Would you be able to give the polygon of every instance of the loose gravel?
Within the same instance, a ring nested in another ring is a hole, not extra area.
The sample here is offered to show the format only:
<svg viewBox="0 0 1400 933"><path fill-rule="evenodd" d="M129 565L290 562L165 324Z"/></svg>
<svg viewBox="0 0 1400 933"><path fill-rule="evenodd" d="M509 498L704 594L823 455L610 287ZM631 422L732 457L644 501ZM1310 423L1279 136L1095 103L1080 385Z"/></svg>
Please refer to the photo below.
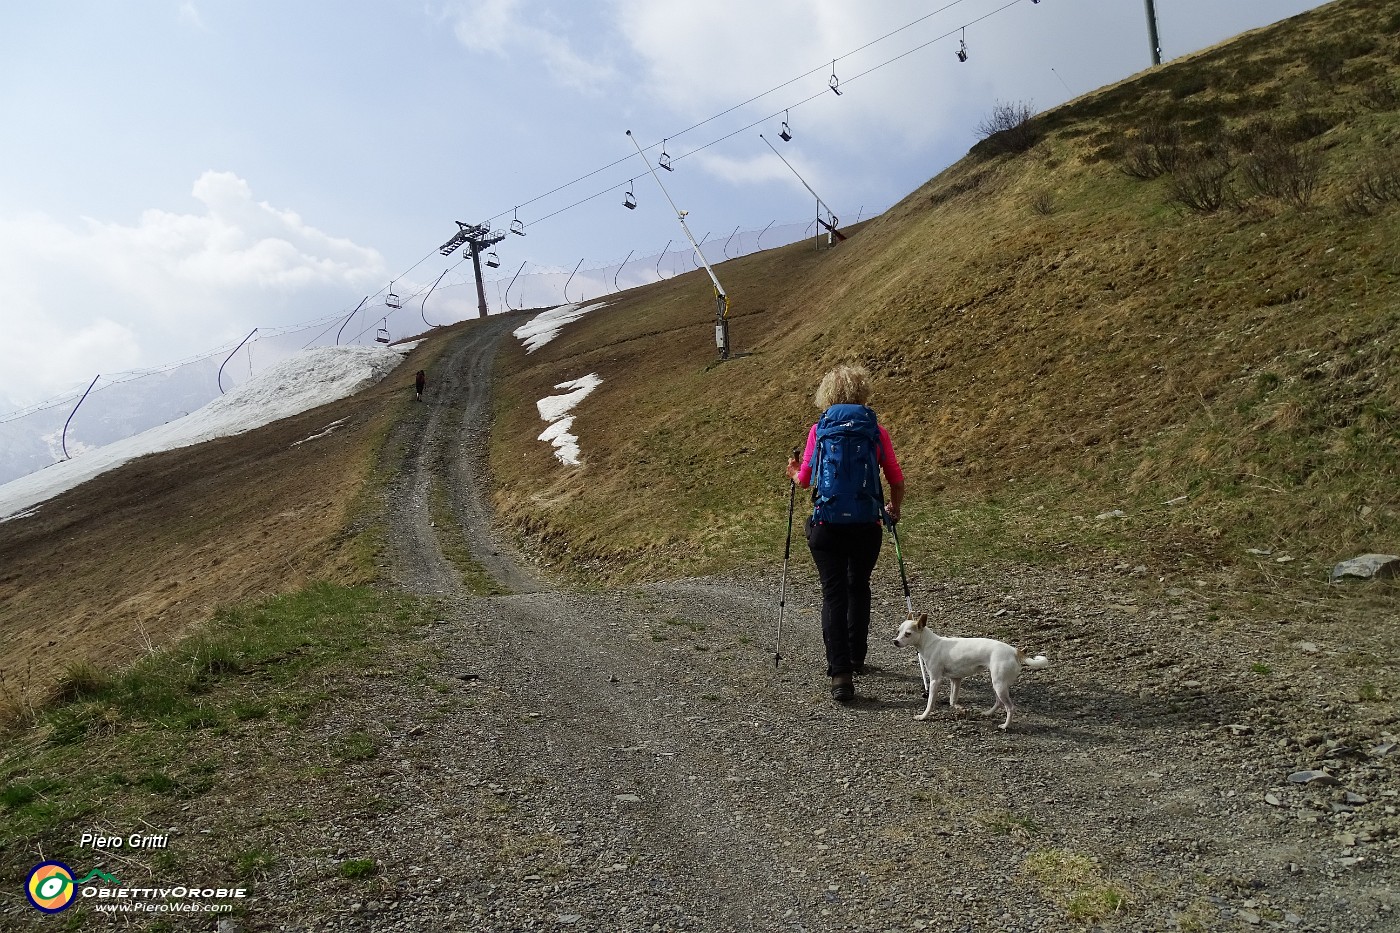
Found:
<svg viewBox="0 0 1400 933"><path fill-rule="evenodd" d="M1385 626L1341 622L1318 609L1268 623L1218 617L1209 580L1159 580L1145 568L1002 569L973 580L914 576L914 604L942 634L997 636L1052 659L1049 670L1024 672L1013 693L1019 710L1008 733L979 713L992 702L985 676L964 683L964 715L940 706L929 723L912 718L924 708L916 662L890 642L905 605L891 561L882 557L870 662L853 705L833 704L822 671L818 586L805 555L795 548L781 656L774 665L778 572L589 591L559 587L490 533L474 491L484 486L486 388L499 327L472 330L453 351L431 402L439 407L410 446L409 465L386 498L398 584L434 600L440 616L355 679L327 686L335 698L290 741L250 750L276 775L331 748L369 747L298 785L270 782L225 799L223 817L242 821L278 857L243 916L223 920L220 930L378 931L1042 931L1397 931L1398 721L1393 705L1359 698L1347 658L1387 646ZM475 553L512 595L472 597L439 549L426 502L433 474L451 483Z"/></svg>

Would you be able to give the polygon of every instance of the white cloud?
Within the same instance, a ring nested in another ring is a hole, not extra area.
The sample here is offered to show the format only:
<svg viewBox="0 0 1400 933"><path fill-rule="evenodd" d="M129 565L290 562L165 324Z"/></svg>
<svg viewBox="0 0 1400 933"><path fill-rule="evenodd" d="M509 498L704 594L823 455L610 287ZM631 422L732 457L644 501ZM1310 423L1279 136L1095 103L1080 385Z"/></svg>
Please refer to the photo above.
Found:
<svg viewBox="0 0 1400 933"><path fill-rule="evenodd" d="M7 282L7 299L0 307L0 327L7 337L0 347L0 396L19 406L48 398L96 375L155 365L214 348L256 326L273 326L315 319L343 305L346 295L387 280L384 260L377 251L328 234L304 222L296 213L255 200L248 182L231 173L208 171L195 182L191 193L202 209L190 214L149 208L133 225L87 218L71 226L40 214L0 217L0 281Z"/></svg>
<svg viewBox="0 0 1400 933"><path fill-rule="evenodd" d="M560 85L582 91L596 91L617 75L612 65L576 50L568 35L573 30L548 3L528 0L464 0L450 6L447 11L456 39L469 51L487 53L503 58L537 59ZM566 5L558 9L577 13ZM599 54L593 46L593 55Z"/></svg>

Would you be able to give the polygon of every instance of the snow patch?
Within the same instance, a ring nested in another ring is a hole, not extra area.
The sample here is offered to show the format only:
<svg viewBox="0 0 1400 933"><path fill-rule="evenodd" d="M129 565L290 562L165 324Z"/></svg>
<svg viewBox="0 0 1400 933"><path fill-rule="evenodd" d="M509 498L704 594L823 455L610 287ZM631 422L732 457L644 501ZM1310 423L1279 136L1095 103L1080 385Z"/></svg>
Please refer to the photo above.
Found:
<svg viewBox="0 0 1400 933"><path fill-rule="evenodd" d="M592 311L606 306L607 302L598 302L581 308L575 304L567 304L543 311L513 331L513 335L524 343L528 355L555 338L563 327Z"/></svg>
<svg viewBox="0 0 1400 933"><path fill-rule="evenodd" d="M16 514L139 456L192 445L220 437L236 435L350 395L380 381L402 361L408 347L337 346L308 349L275 364L218 399L188 415L118 442L80 452L70 458L0 486L0 517L22 518Z"/></svg>
<svg viewBox="0 0 1400 933"><path fill-rule="evenodd" d="M577 379L557 384L554 388L571 390L561 395L548 396L536 402L541 419L550 424L537 439L553 444L555 455L563 464L576 466L581 464L578 438L571 433L574 417L566 414L601 383L602 379L595 373Z"/></svg>

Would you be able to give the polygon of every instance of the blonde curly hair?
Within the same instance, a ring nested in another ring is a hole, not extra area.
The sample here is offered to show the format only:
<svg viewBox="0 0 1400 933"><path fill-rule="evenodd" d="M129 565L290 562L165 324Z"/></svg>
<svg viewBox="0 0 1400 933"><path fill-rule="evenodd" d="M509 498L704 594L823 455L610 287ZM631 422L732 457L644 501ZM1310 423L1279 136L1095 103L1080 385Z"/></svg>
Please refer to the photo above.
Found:
<svg viewBox="0 0 1400 933"><path fill-rule="evenodd" d="M837 366L825 375L821 381L815 395L816 406L823 411L835 404L868 404L871 395L870 374L864 366L857 364L843 364Z"/></svg>

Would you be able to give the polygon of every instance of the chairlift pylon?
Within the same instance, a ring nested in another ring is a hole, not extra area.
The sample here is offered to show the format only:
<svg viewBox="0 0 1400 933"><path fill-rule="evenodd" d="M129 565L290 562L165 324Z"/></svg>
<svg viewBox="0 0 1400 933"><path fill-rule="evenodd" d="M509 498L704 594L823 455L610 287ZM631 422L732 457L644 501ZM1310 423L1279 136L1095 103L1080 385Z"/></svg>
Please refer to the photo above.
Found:
<svg viewBox="0 0 1400 933"><path fill-rule="evenodd" d="M840 81L835 72L835 66L836 60L833 60L832 73L829 79L829 87L836 95L840 96L842 92L839 88Z"/></svg>
<svg viewBox="0 0 1400 933"><path fill-rule="evenodd" d="M785 110L784 120L782 122L781 129L779 135L784 142L792 140L792 136L788 120L789 116L789 111Z"/></svg>
<svg viewBox="0 0 1400 933"><path fill-rule="evenodd" d="M388 344L391 340L391 336L387 326L387 317L381 320L381 324L377 331L375 339L377 343Z"/></svg>
<svg viewBox="0 0 1400 933"><path fill-rule="evenodd" d="M968 53L965 38L965 26L962 31L962 35L960 39L960 47L956 54L959 61L965 63L968 59Z"/></svg>
<svg viewBox="0 0 1400 933"><path fill-rule="evenodd" d="M674 170L671 157L666 150L666 139L663 140L662 150L658 158L658 164L662 169L673 172Z"/></svg>
<svg viewBox="0 0 1400 933"><path fill-rule="evenodd" d="M513 220L511 221L509 229L511 233L522 236L526 236L525 226L518 218L518 206L513 213Z"/></svg>
<svg viewBox="0 0 1400 933"><path fill-rule="evenodd" d="M398 295L393 292L393 281L391 280L389 291L386 296L385 301L386 305L393 309L398 309L402 308L402 304Z"/></svg>
<svg viewBox="0 0 1400 933"><path fill-rule="evenodd" d="M623 205L630 210L634 210L637 205L633 190L634 179L629 181L629 187L624 196Z"/></svg>

